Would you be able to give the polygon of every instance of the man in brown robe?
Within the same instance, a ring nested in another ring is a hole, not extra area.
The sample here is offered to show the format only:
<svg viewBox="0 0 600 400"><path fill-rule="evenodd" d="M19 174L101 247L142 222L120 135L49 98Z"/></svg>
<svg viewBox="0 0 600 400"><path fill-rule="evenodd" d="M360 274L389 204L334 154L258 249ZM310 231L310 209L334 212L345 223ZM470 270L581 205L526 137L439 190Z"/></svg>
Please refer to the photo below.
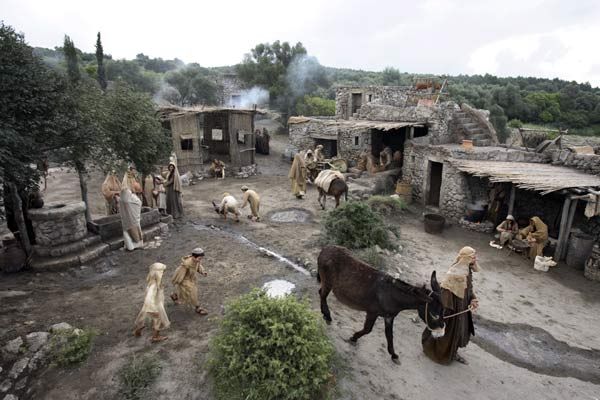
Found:
<svg viewBox="0 0 600 400"><path fill-rule="evenodd" d="M177 304L185 304L194 307L195 312L201 315L207 315L208 311L201 307L198 299L197 272L205 276L208 275L201 263L204 256L204 252L201 248L197 248L192 251L191 255L186 256L182 258L180 266L176 270L171 282L175 287L175 292L171 295L171 299Z"/></svg>
<svg viewBox="0 0 600 400"><path fill-rule="evenodd" d="M422 335L423 352L432 360L441 364L449 364L454 360L467 365L467 360L457 354L458 349L467 346L471 335L474 335L474 328L471 311L477 310L478 301L473 291L472 272L479 272L475 250L470 247L462 247L454 263L450 268L441 284L442 289L441 298L445 316L447 316L444 336L440 338L434 338L430 330L425 329ZM451 316L458 313L462 314Z"/></svg>

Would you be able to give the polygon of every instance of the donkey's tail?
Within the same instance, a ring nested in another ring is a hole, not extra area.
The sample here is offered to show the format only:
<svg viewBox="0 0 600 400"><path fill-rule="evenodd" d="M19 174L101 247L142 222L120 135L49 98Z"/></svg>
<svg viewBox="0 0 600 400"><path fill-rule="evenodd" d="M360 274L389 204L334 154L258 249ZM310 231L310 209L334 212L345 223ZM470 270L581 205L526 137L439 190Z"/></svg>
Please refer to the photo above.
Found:
<svg viewBox="0 0 600 400"><path fill-rule="evenodd" d="M347 203L348 199L348 187L346 184L345 195L345 200Z"/></svg>
<svg viewBox="0 0 600 400"><path fill-rule="evenodd" d="M318 271L316 275L317 281L319 284L321 281L320 275Z"/></svg>

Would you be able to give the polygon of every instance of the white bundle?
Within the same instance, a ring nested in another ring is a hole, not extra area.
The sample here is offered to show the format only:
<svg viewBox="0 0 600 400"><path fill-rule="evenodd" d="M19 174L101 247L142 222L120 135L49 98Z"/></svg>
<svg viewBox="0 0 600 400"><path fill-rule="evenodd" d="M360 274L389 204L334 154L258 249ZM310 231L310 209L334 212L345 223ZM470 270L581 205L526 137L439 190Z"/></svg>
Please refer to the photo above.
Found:
<svg viewBox="0 0 600 400"><path fill-rule="evenodd" d="M555 266L558 264L550 257L536 256L534 264L534 269L539 270L537 271L547 272L551 266Z"/></svg>

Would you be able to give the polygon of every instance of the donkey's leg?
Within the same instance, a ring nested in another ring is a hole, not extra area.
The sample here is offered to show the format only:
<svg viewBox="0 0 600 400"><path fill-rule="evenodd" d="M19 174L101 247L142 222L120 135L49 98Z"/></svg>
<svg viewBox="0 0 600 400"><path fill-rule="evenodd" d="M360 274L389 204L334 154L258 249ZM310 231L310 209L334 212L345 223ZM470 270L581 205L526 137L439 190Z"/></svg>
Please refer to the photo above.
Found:
<svg viewBox="0 0 600 400"><path fill-rule="evenodd" d="M355 332L353 336L350 339L351 342L355 342L361 337L371 332L375 322L378 317L376 314L371 314L367 313L363 329L360 331Z"/></svg>
<svg viewBox="0 0 600 400"><path fill-rule="evenodd" d="M327 302L327 297L332 289L326 286L325 281L322 276L321 281L321 286L319 290L320 300L321 311L323 315L323 317L327 324L330 324L332 320L329 308Z"/></svg>
<svg viewBox="0 0 600 400"><path fill-rule="evenodd" d="M322 199L322 195L323 193L321 189L319 187L318 190L318 202L322 209L324 209L324 207L321 200Z"/></svg>
<svg viewBox="0 0 600 400"><path fill-rule="evenodd" d="M393 325L394 317L387 317L383 320L385 320L385 333L387 341L387 345L388 351L392 358L392 361L397 364L400 364L399 358L397 354L396 354L394 350L393 337Z"/></svg>
<svg viewBox="0 0 600 400"><path fill-rule="evenodd" d="M341 194L335 196L336 204L335 208L338 208L340 203L340 198Z"/></svg>
<svg viewBox="0 0 600 400"><path fill-rule="evenodd" d="M322 192L323 196L323 202L322 207L324 211L326 208L327 192L324 191Z"/></svg>

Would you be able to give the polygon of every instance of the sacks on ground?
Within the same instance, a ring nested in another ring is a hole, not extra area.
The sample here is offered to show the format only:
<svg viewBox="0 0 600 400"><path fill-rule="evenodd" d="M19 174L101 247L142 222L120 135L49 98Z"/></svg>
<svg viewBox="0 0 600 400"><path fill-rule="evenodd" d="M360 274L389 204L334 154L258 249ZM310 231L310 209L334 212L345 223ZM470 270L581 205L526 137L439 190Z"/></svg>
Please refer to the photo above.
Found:
<svg viewBox="0 0 600 400"><path fill-rule="evenodd" d="M547 272L551 266L555 266L558 264L551 258L553 257L536 256L534 264L534 269L539 270L537 271Z"/></svg>
<svg viewBox="0 0 600 400"><path fill-rule="evenodd" d="M191 182L193 175L191 171L189 171L184 174L180 176L182 186L189 186Z"/></svg>
<svg viewBox="0 0 600 400"><path fill-rule="evenodd" d="M335 170L322 170L319 174L315 180L315 185L320 188L327 192L328 192L330 185L333 180L337 178L341 179L345 181L344 175L340 172Z"/></svg>

